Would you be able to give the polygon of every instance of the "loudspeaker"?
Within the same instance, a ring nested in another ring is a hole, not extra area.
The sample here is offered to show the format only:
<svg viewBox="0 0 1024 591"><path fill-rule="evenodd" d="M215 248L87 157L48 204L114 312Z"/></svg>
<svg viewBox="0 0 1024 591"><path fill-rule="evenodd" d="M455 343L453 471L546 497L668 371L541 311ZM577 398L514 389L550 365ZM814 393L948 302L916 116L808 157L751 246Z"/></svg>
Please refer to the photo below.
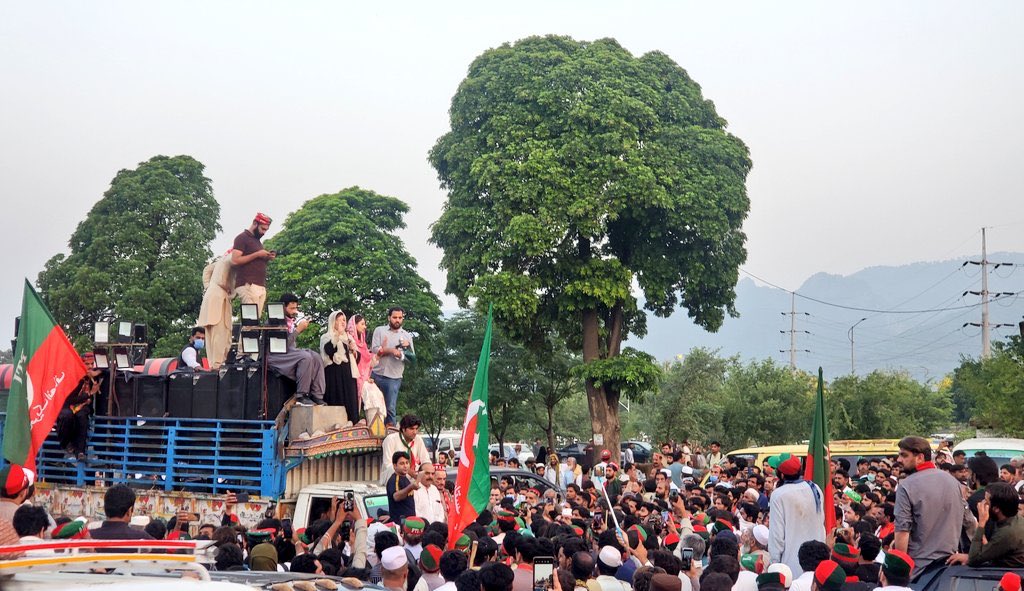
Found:
<svg viewBox="0 0 1024 591"><path fill-rule="evenodd" d="M170 416L182 418L192 418L192 400L193 396L192 391L192 372L188 371L171 372L167 378L167 406Z"/></svg>
<svg viewBox="0 0 1024 591"><path fill-rule="evenodd" d="M117 371L115 376L114 391L114 410L116 416L127 417L136 416L136 396L134 374L129 371Z"/></svg>
<svg viewBox="0 0 1024 591"><path fill-rule="evenodd" d="M218 418L218 392L219 376L217 372L195 372L192 377L192 418Z"/></svg>
<svg viewBox="0 0 1024 591"><path fill-rule="evenodd" d="M217 393L217 418L224 419L245 419L247 372L245 367L237 365L231 366L222 366L219 372L219 381Z"/></svg>
<svg viewBox="0 0 1024 591"><path fill-rule="evenodd" d="M245 409L245 420L263 420L262 396L263 376L262 367L253 365L246 368Z"/></svg>
<svg viewBox="0 0 1024 591"><path fill-rule="evenodd" d="M167 410L167 384L164 376L156 376L138 375L133 378L136 383L135 391L136 399L136 414L145 417L163 417Z"/></svg>

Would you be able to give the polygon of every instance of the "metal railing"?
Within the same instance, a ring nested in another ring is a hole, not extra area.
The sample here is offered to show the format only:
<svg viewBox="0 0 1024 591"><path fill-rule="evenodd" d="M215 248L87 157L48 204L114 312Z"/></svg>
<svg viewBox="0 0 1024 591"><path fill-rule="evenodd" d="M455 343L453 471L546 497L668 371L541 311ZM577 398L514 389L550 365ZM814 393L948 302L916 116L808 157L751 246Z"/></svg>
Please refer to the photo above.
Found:
<svg viewBox="0 0 1024 591"><path fill-rule="evenodd" d="M277 432L273 421L95 416L90 429L88 462L66 459L53 432L45 441L37 461L38 479L52 483L79 486L106 486L123 483L144 488L210 493L243 492L264 497L279 497L284 491L285 463L276 456Z"/></svg>

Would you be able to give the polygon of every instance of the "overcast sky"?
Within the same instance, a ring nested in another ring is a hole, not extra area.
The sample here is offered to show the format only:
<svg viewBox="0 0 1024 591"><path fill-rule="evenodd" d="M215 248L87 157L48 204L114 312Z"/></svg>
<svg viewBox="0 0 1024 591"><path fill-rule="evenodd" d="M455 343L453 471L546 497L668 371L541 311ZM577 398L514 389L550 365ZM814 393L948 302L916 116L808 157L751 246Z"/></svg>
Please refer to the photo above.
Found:
<svg viewBox="0 0 1024 591"><path fill-rule="evenodd" d="M438 217L444 198L425 154L446 128L450 99L472 60L486 49L530 35L565 34L584 41L611 36L635 54L661 49L689 72L751 152L754 166L749 178L748 271L792 289L816 271L847 274L868 266L940 259L979 251L978 227L989 225L990 249L1024 252L1024 211L1019 160L1024 152L1024 5L1020 2L607 2L186 2L0 2L0 242L7 281L0 286L0 318L14 317L20 309L22 277L34 282L46 259L66 249L69 236L119 171L157 155L189 154L204 163L220 205L225 232L212 247L220 251L259 209L280 220L311 197L357 185L405 200L412 207L403 237L439 296L444 284L437 250L427 244L430 223Z"/></svg>

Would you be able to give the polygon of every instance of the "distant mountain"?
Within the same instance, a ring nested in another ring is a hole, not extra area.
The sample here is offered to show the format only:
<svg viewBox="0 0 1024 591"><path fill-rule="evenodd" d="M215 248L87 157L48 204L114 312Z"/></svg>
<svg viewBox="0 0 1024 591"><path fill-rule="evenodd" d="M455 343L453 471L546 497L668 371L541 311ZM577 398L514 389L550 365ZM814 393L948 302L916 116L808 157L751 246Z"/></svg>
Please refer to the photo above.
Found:
<svg viewBox="0 0 1024 591"><path fill-rule="evenodd" d="M958 365L962 355L978 357L981 351L981 328L963 324L981 321L980 297L963 292L981 290L980 267L971 265L963 266L963 258L937 262L923 262L893 267L871 267L848 276L819 273L810 277L796 291L796 361L799 368L814 372L820 364L827 378L851 372L849 329L863 318L853 331L856 373L864 374L877 369L904 369L920 380L938 380ZM719 333L708 333L692 324L683 309L666 319L648 315L648 336L626 343L668 361L698 346L721 350L721 355L738 355L745 359L770 357L789 364L790 331L791 294L744 277L736 287L739 318L727 318ZM990 323L1013 325L992 330L992 340L1001 340L1018 331L1017 324L1024 315L1024 297L1009 297L990 303ZM989 292L1018 292L1024 290L1024 267L998 267L989 271ZM1024 263L1024 253L990 253L990 261ZM898 314L855 310L850 308L907 312Z"/></svg>

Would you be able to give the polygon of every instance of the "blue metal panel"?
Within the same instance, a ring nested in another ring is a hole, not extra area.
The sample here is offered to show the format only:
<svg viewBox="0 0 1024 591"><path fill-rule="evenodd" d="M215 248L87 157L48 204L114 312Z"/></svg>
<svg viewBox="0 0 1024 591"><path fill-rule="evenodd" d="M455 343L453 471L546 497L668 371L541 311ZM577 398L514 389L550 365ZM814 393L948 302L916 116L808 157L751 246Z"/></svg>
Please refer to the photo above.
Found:
<svg viewBox="0 0 1024 591"><path fill-rule="evenodd" d="M278 459L276 449L277 432L273 421L166 418L109 417L93 417L93 429L89 437L91 461L86 464L65 459L53 432L45 442L37 462L40 479L52 483L85 486L125 483L142 488L160 488L166 491L187 491L212 493L239 492L274 498L283 495L285 483L284 461Z"/></svg>

